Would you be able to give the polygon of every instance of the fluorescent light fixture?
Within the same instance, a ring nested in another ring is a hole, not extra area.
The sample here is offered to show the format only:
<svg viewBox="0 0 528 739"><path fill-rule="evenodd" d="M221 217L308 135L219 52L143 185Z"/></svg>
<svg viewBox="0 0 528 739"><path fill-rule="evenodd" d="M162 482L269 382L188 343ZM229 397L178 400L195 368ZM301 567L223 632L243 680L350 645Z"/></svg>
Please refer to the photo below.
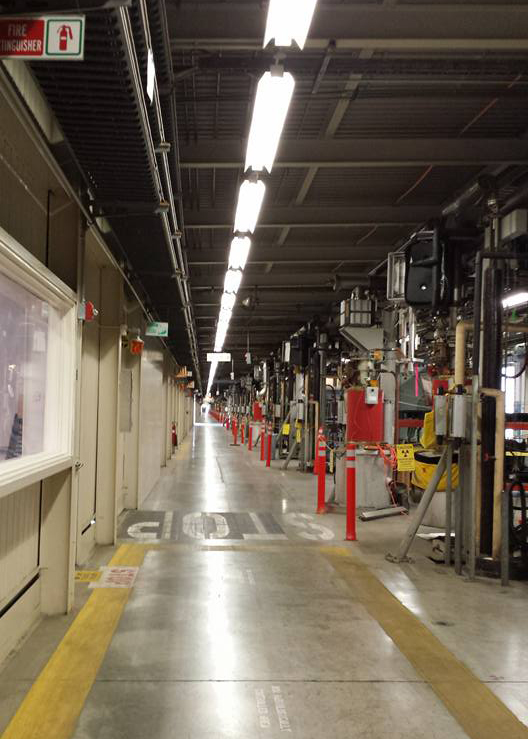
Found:
<svg viewBox="0 0 528 739"><path fill-rule="evenodd" d="M221 301L221 310L231 313L234 307L236 299L236 295L232 293L223 293Z"/></svg>
<svg viewBox="0 0 528 739"><path fill-rule="evenodd" d="M266 72L261 78L258 84L246 155L245 170L261 171L265 169L271 172L296 82L291 74Z"/></svg>
<svg viewBox="0 0 528 739"><path fill-rule="evenodd" d="M226 273L225 277L224 286L224 292L228 293L232 293L236 294L239 288L241 282L242 276L242 272L238 270L229 269Z"/></svg>
<svg viewBox="0 0 528 739"><path fill-rule="evenodd" d="M229 258L229 269L239 270L243 270L245 267L251 246L251 240L247 237L235 237L231 243Z"/></svg>
<svg viewBox="0 0 528 739"><path fill-rule="evenodd" d="M155 64L152 50L149 49L147 59L147 94L151 104L153 103L154 97L154 90L156 78Z"/></svg>
<svg viewBox="0 0 528 739"><path fill-rule="evenodd" d="M508 295L502 300L502 304L504 308L510 308L517 307L523 305L528 304L528 291L518 291Z"/></svg>
<svg viewBox="0 0 528 739"><path fill-rule="evenodd" d="M246 180L241 184L235 218L234 231L242 233L253 233L256 227L265 193L266 187L262 181L254 181Z"/></svg>
<svg viewBox="0 0 528 739"><path fill-rule="evenodd" d="M273 38L276 46L291 46L295 39L300 49L303 49L308 35L317 0L270 0L264 42L264 48Z"/></svg>

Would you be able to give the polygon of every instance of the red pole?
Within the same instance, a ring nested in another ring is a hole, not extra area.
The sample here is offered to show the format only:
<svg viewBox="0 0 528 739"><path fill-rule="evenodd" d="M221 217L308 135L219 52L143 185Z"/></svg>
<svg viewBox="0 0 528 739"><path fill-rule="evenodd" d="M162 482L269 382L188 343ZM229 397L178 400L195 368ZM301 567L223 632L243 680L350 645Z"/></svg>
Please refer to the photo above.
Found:
<svg viewBox="0 0 528 739"><path fill-rule="evenodd" d="M252 434L253 428L252 430L251 420L249 424L248 435L248 451L252 451Z"/></svg>
<svg viewBox="0 0 528 739"><path fill-rule="evenodd" d="M241 432L241 444L244 445L245 441L245 420L243 420L241 424L240 430Z"/></svg>
<svg viewBox="0 0 528 739"><path fill-rule="evenodd" d="M325 501L326 468L326 441L321 428L318 436L317 451L318 478L317 489L317 514L323 514L327 512Z"/></svg>
<svg viewBox="0 0 528 739"><path fill-rule="evenodd" d="M323 433L323 428L319 426L318 432L318 436L317 441L315 447L315 457L313 467L313 473L314 475L318 475L319 465L319 438Z"/></svg>
<svg viewBox="0 0 528 739"><path fill-rule="evenodd" d="M356 541L356 449L356 445L352 442L347 442L346 457L346 541Z"/></svg>
<svg viewBox="0 0 528 739"><path fill-rule="evenodd" d="M234 417L232 425L233 441L236 446L237 443L238 429L236 417Z"/></svg>
<svg viewBox="0 0 528 739"><path fill-rule="evenodd" d="M261 425L261 447L260 460L264 462L265 456L265 438L266 434L265 431L266 427L264 422L262 422Z"/></svg>
<svg viewBox="0 0 528 739"><path fill-rule="evenodd" d="M271 464L272 444L272 428L271 423L268 429L267 444L267 454L266 467L270 468Z"/></svg>

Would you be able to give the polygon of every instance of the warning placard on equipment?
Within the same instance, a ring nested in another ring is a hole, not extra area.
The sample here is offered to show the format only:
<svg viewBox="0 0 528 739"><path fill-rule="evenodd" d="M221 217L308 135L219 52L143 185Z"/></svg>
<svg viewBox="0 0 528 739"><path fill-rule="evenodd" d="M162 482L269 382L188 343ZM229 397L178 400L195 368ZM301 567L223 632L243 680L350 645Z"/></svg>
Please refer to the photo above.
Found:
<svg viewBox="0 0 528 739"><path fill-rule="evenodd" d="M414 445L412 444L400 444L396 446L397 454L397 469L401 472L411 472L415 470Z"/></svg>

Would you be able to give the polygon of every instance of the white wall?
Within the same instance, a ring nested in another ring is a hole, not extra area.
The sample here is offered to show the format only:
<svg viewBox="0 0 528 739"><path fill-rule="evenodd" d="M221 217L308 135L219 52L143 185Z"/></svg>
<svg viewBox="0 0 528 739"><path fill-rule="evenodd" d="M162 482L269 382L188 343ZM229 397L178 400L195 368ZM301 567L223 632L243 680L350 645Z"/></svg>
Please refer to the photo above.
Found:
<svg viewBox="0 0 528 739"><path fill-rule="evenodd" d="M161 469L160 458L160 449L163 443L164 437L162 404L163 400L163 366L164 360L163 353L154 343L147 340L142 356L141 367L139 444L138 504L139 508L159 478Z"/></svg>

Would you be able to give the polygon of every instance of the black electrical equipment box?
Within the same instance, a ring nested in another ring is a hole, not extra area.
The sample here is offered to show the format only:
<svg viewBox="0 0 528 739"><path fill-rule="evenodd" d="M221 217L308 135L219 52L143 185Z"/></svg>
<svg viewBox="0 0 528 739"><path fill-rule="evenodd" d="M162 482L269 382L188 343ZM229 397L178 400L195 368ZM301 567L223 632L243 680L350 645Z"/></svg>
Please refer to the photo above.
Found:
<svg viewBox="0 0 528 739"><path fill-rule="evenodd" d="M305 367L308 363L308 352L310 344L310 339L305 335L301 335L299 336L292 336L290 340L290 364L300 367Z"/></svg>
<svg viewBox="0 0 528 739"><path fill-rule="evenodd" d="M412 307L428 307L435 309L449 306L452 302L453 292L452 268L447 250L447 245L441 236L438 228L428 231L423 231L415 234L406 247L405 294L405 302Z"/></svg>

